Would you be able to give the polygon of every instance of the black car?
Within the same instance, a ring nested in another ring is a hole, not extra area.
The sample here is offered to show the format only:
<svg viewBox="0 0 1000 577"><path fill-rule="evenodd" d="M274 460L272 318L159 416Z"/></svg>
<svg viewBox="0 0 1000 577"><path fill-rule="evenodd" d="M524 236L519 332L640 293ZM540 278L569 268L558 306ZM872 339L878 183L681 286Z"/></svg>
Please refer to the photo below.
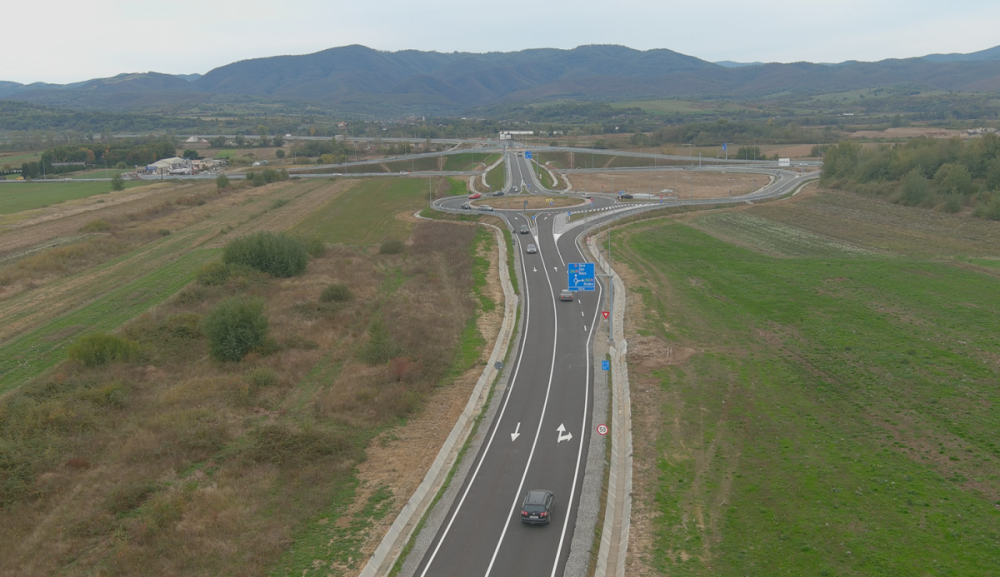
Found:
<svg viewBox="0 0 1000 577"><path fill-rule="evenodd" d="M554 510L555 504L554 494L550 491L546 490L533 490L525 493L521 513L521 520L523 523L536 524L547 524L551 522L551 518Z"/></svg>
<svg viewBox="0 0 1000 577"><path fill-rule="evenodd" d="M633 195L631 194L626 194L628 193L620 195L620 199L633 199Z"/></svg>
<svg viewBox="0 0 1000 577"><path fill-rule="evenodd" d="M520 234L529 234L530 231L528 226L526 225L521 225L520 228Z"/></svg>

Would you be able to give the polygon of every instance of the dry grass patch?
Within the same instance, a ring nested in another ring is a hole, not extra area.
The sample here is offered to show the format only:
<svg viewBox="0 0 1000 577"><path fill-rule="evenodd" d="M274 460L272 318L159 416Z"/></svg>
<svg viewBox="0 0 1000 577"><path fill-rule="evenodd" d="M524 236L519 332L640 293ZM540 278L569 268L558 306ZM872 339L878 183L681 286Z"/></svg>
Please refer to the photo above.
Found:
<svg viewBox="0 0 1000 577"><path fill-rule="evenodd" d="M628 193L638 193L660 195L682 198L720 198L751 193L770 183L769 176L761 174L749 174L741 172L723 172L653 171L640 171L638 172L592 173L580 172L569 175L575 189L583 191L615 193L622 190Z"/></svg>

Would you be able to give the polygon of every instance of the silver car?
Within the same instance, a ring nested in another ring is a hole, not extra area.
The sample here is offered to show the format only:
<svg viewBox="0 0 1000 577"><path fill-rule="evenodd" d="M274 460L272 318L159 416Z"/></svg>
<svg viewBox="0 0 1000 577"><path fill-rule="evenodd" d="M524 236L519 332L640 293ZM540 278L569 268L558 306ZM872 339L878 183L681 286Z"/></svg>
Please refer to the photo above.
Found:
<svg viewBox="0 0 1000 577"><path fill-rule="evenodd" d="M534 254L537 253L537 247L533 244L528 244L526 249L526 253L530 254Z"/></svg>
<svg viewBox="0 0 1000 577"><path fill-rule="evenodd" d="M482 205L478 207L480 211L489 212L495 211L494 210L494 208L488 205Z"/></svg>

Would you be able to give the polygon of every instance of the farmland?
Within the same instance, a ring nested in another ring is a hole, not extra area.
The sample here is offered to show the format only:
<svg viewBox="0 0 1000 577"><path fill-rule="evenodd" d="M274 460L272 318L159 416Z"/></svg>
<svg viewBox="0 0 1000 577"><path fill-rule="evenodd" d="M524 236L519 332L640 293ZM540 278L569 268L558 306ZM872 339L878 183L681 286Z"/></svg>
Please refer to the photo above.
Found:
<svg viewBox="0 0 1000 577"><path fill-rule="evenodd" d="M1000 254L986 239L1000 232L994 222L990 231L958 215L933 215L848 194L814 191L799 198L750 208L637 223L617 235L614 248L630 292L629 364L632 375L634 436L654 442L635 444L635 492L628 575L992 575L1000 562L1000 450L994 433L1000 422L996 385L1000 364L1000 345L994 333L999 313L996 268L989 266Z"/></svg>
<svg viewBox="0 0 1000 577"><path fill-rule="evenodd" d="M42 208L72 200L80 199L111 192L111 185L107 182L84 182L80 183L70 182L46 183L20 182L0 185L0 215L7 215L28 210ZM126 181L125 185L127 189L150 183L142 181Z"/></svg>
<svg viewBox="0 0 1000 577"><path fill-rule="evenodd" d="M14 223L22 234L0 235L0 252L11 255L0 269L0 278L12 279L0 294L0 531L0 572L24 575L173 575L237 573L251 575L354 574L422 477L455 420L477 379L484 342L495 337L502 308L493 235L467 224L416 221L411 214L427 202L427 181L395 179L374 182L335 180L286 181L254 188L242 182L216 193L213 183L157 184L156 198L136 193L62 217L55 206ZM205 276L229 240L249 233L291 230L305 240L327 235L302 275L284 280L241 269L221 282ZM268 340L240 362L219 362L210 357L203 320L220 302L230 297L261 299L268 319ZM93 366L66 355L80 336L98 331L113 332L136 344L137 358ZM374 358L364 351L373 338L388 343L393 359ZM379 243L393 238L405 241L403 253L378 254ZM434 194L449 194L455 183L435 178ZM343 301L322 298L330 285L342 286ZM77 219L105 224L81 236ZM38 240L38 246L20 243L21 236ZM380 457L362 466L367 452Z"/></svg>

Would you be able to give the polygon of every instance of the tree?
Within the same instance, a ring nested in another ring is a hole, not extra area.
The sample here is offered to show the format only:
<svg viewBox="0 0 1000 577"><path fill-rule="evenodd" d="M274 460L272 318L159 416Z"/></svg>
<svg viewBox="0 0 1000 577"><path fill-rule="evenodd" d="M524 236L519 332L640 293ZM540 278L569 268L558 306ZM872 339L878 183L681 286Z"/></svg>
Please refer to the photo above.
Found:
<svg viewBox="0 0 1000 577"><path fill-rule="evenodd" d="M184 149L182 156L183 158L192 159L198 159L199 156L196 150L190 149Z"/></svg>
<svg viewBox="0 0 1000 577"><path fill-rule="evenodd" d="M283 159L286 155L285 151L280 148L275 151L275 157L279 159Z"/></svg>
<svg viewBox="0 0 1000 577"><path fill-rule="evenodd" d="M744 146L737 149L736 158L743 160L760 160L766 157L762 153L760 148L756 146Z"/></svg>
<svg viewBox="0 0 1000 577"><path fill-rule="evenodd" d="M902 184L900 202L905 205L910 206L918 206L924 203L930 195L930 187L927 180L919 170L912 170L905 178Z"/></svg>
<svg viewBox="0 0 1000 577"><path fill-rule="evenodd" d="M125 183L123 178L120 173L111 178L111 187L113 191L121 191L125 189Z"/></svg>
<svg viewBox="0 0 1000 577"><path fill-rule="evenodd" d="M221 191L223 189L229 186L230 180L226 174L221 173L217 176L216 181L217 189Z"/></svg>
<svg viewBox="0 0 1000 577"><path fill-rule="evenodd" d="M235 137L235 144L240 147L241 147L245 144L246 140L244 135L242 134L237 134Z"/></svg>
<svg viewBox="0 0 1000 577"><path fill-rule="evenodd" d="M949 163L941 166L935 174L934 179L935 185L939 193L954 195L966 195L973 193L973 184L971 176L967 168L963 165L955 163Z"/></svg>
<svg viewBox="0 0 1000 577"><path fill-rule="evenodd" d="M285 142L283 137L279 135L275 135L272 140L273 145L276 147L281 147L283 146Z"/></svg>
<svg viewBox="0 0 1000 577"><path fill-rule="evenodd" d="M209 141L211 146L214 148L223 148L226 146L227 140L225 136L218 136L213 138Z"/></svg>

